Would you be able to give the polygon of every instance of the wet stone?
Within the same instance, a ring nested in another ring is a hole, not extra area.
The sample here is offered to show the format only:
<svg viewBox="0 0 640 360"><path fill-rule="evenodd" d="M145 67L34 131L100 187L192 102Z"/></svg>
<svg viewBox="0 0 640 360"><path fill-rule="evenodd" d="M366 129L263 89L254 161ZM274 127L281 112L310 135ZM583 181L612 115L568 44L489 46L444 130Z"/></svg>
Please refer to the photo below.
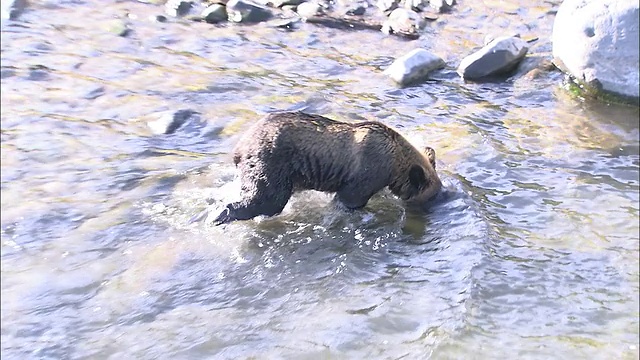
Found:
<svg viewBox="0 0 640 360"><path fill-rule="evenodd" d="M465 79L479 79L485 77L503 74L514 69L525 56L528 50L527 43L522 39L515 37L499 37L488 44L478 51L464 58L461 62L457 71L460 76Z"/></svg>
<svg viewBox="0 0 640 360"><path fill-rule="evenodd" d="M395 60L383 73L388 76L400 85L406 85L417 81L424 78L430 72L437 69L443 68L445 64L444 60L438 56L424 49L418 48Z"/></svg>
<svg viewBox="0 0 640 360"><path fill-rule="evenodd" d="M16 20L19 16L25 9L27 5L27 0L3 0L1 3L1 14L2 19Z"/></svg>
<svg viewBox="0 0 640 360"><path fill-rule="evenodd" d="M272 0L267 3L267 5L277 8L281 8L284 6L297 6L305 2L305 0Z"/></svg>
<svg viewBox="0 0 640 360"><path fill-rule="evenodd" d="M361 16L365 14L366 10L367 9L363 6L358 6L352 9L348 10L347 9L346 15L355 16Z"/></svg>
<svg viewBox="0 0 640 360"><path fill-rule="evenodd" d="M295 18L278 19L272 20L267 23L271 27L283 29L292 29L295 25L296 24L302 20L298 17L293 17Z"/></svg>
<svg viewBox="0 0 640 360"><path fill-rule="evenodd" d="M636 99L640 98L640 83L638 75L638 65L640 61L640 53L638 45L640 37L640 6L637 1L599 0L601 1L568 0L561 3L554 21L552 37L554 62L563 70L591 91L612 93Z"/></svg>
<svg viewBox="0 0 640 360"><path fill-rule="evenodd" d="M158 135L163 134L170 134L174 133L177 129L184 125L194 114L197 114L197 112L189 109L183 109L172 112L171 111L158 114L158 119L146 123L153 133Z"/></svg>
<svg viewBox="0 0 640 360"><path fill-rule="evenodd" d="M323 8L319 3L311 1L313 2L306 2L299 5L296 10L299 15L304 18L309 18L322 15L324 13Z"/></svg>
<svg viewBox="0 0 640 360"><path fill-rule="evenodd" d="M29 67L29 73L27 77L27 80L36 81L43 81L49 79L50 75L49 73L50 69L45 66L41 65L34 65Z"/></svg>
<svg viewBox="0 0 640 360"><path fill-rule="evenodd" d="M165 5L165 12L170 16L174 17L178 17L186 15L191 9L194 3L190 1L176 0L168 0Z"/></svg>
<svg viewBox="0 0 640 360"><path fill-rule="evenodd" d="M518 33L512 33L507 35L503 34L487 34L484 39L483 42L483 46L485 46L492 42L494 40L499 37L503 37L505 36L510 37L514 37L521 38L521 35Z"/></svg>
<svg viewBox="0 0 640 360"><path fill-rule="evenodd" d="M439 12L444 12L448 11L452 8L455 3L455 0L429 0L429 6Z"/></svg>
<svg viewBox="0 0 640 360"><path fill-rule="evenodd" d="M226 6L219 4L213 4L205 9L201 14L202 18L208 23L212 23L212 24L221 22L226 21L228 16Z"/></svg>
<svg viewBox="0 0 640 360"><path fill-rule="evenodd" d="M399 0L377 0L376 5L381 11L386 12L391 11L397 8L399 3Z"/></svg>
<svg viewBox="0 0 640 360"><path fill-rule="evenodd" d="M105 94L106 89L102 86L98 86L88 91L83 97L84 99L91 100L95 99Z"/></svg>
<svg viewBox="0 0 640 360"><path fill-rule="evenodd" d="M123 20L119 19L115 19L115 20L110 21L108 25L107 26L108 31L116 35L121 36L123 37L128 35L130 31L130 29L127 22Z"/></svg>
<svg viewBox="0 0 640 360"><path fill-rule="evenodd" d="M266 21L273 16L270 10L255 3L245 0L230 0L226 6L229 21L239 23L254 23Z"/></svg>
<svg viewBox="0 0 640 360"><path fill-rule="evenodd" d="M166 16L162 15L155 15L157 16L152 16L150 17L151 21L153 21L163 23L167 21L168 20Z"/></svg>

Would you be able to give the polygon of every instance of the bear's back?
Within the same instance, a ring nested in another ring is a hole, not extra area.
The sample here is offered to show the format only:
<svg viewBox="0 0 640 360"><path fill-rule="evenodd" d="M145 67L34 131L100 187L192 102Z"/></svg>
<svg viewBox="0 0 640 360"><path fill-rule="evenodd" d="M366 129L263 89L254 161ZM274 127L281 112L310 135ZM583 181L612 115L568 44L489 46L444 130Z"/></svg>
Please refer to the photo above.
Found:
<svg viewBox="0 0 640 360"><path fill-rule="evenodd" d="M239 143L233 161L242 166L256 166L279 167L278 171L287 173L294 179L297 187L322 191L335 191L349 181L352 175L364 166L377 166L382 177L392 171L393 157L395 150L388 137L395 137L393 130L378 122L348 123L329 119L322 116L297 112L271 113L258 121Z"/></svg>

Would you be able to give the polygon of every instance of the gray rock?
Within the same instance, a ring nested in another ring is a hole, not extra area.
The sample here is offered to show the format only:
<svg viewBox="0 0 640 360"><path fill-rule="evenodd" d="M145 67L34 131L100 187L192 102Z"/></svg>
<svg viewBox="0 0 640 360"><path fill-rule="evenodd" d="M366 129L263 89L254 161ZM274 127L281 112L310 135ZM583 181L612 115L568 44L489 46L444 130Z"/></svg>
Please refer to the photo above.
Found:
<svg viewBox="0 0 640 360"><path fill-rule="evenodd" d="M296 8L297 10L297 5L285 5L281 7L281 11L282 10L284 16L288 16L297 15Z"/></svg>
<svg viewBox="0 0 640 360"><path fill-rule="evenodd" d="M50 79L50 74L49 74L51 70L47 67L43 65L31 65L30 67L29 65L29 70L27 78L27 80L36 81L45 81Z"/></svg>
<svg viewBox="0 0 640 360"><path fill-rule="evenodd" d="M1 9L1 15L2 19L6 19L13 20L17 19L20 14L24 11L27 5L27 0L10 0L4 1L4 0L0 3Z"/></svg>
<svg viewBox="0 0 640 360"><path fill-rule="evenodd" d="M345 12L346 15L353 16L361 16L365 14L366 12L366 7L362 6L363 5L358 5L353 8L349 9Z"/></svg>
<svg viewBox="0 0 640 360"><path fill-rule="evenodd" d="M151 130L155 134L170 134L175 132L179 128L185 124L187 120L198 113L194 111L189 109L184 109L173 112L165 112L159 114L158 119L148 122L147 125Z"/></svg>
<svg viewBox="0 0 640 360"><path fill-rule="evenodd" d="M183 16L187 14L190 10L193 5L193 1L173 0L168 0L165 4L165 11L169 16L176 17Z"/></svg>
<svg viewBox="0 0 640 360"><path fill-rule="evenodd" d="M517 65L525 56L528 50L527 43L522 39L515 37L500 37L495 39L478 51L464 58L461 62L457 70L458 74L465 79L477 79L489 76L502 74L514 69Z"/></svg>
<svg viewBox="0 0 640 360"><path fill-rule="evenodd" d="M104 95L106 90L104 86L97 86L91 90L86 93L83 97L88 100L92 100Z"/></svg>
<svg viewBox="0 0 640 360"><path fill-rule="evenodd" d="M166 16L162 15L151 15L149 18L149 20L156 22L164 23L165 22L168 20Z"/></svg>
<svg viewBox="0 0 640 360"><path fill-rule="evenodd" d="M400 2L400 0L378 0L376 4L376 5L380 10L384 12L391 11L397 8Z"/></svg>
<svg viewBox="0 0 640 360"><path fill-rule="evenodd" d="M225 6L220 4L214 4L207 7L201 14L202 18L208 23L212 23L212 24L221 22L227 20L228 16L227 11Z"/></svg>
<svg viewBox="0 0 640 360"><path fill-rule="evenodd" d="M293 29L297 23L298 23L302 20L299 16L295 16L290 18L276 19L268 21L266 24L271 27L283 29Z"/></svg>
<svg viewBox="0 0 640 360"><path fill-rule="evenodd" d="M455 0L429 0L429 6L439 12L444 12L450 10L453 6L455 4Z"/></svg>
<svg viewBox="0 0 640 360"><path fill-rule="evenodd" d="M512 33L507 35L503 34L495 34L491 33L486 35L483 41L483 46L485 46L487 45L494 40L499 37L504 37L504 36L521 38L521 35L518 33Z"/></svg>
<svg viewBox="0 0 640 360"><path fill-rule="evenodd" d="M445 63L443 59L435 55L424 49L418 48L395 60L383 73L388 76L400 85L404 85L412 83L425 77L430 72L444 67Z"/></svg>
<svg viewBox="0 0 640 360"><path fill-rule="evenodd" d="M398 8L393 10L386 21L382 24L382 31L386 34L397 33L407 35L417 35L421 29L423 29L426 25L426 20L414 11L402 8Z"/></svg>
<svg viewBox="0 0 640 360"><path fill-rule="evenodd" d="M296 11L300 17L305 18L309 18L322 15L324 12L323 7L318 3L314 1L309 2L305 2L301 4L297 7Z"/></svg>
<svg viewBox="0 0 640 360"><path fill-rule="evenodd" d="M112 33L116 35L125 37L126 36L130 33L130 30L128 22L124 20L120 19L115 19L110 21L109 21L107 25L107 30Z"/></svg>
<svg viewBox="0 0 640 360"><path fill-rule="evenodd" d="M564 71L574 77L577 81L593 90L598 90L635 98L639 98L639 80L638 65L640 60L639 53L639 5L637 1L602 0L598 1L574 0L566 0L561 4L555 19L552 38L554 62Z"/></svg>
<svg viewBox="0 0 640 360"><path fill-rule="evenodd" d="M266 4L273 7L277 8L281 8L284 6L297 6L305 2L305 0L268 0Z"/></svg>
<svg viewBox="0 0 640 360"><path fill-rule="evenodd" d="M421 11L421 10L429 5L429 0L401 0L399 6L410 10L415 9L419 11Z"/></svg>
<svg viewBox="0 0 640 360"><path fill-rule="evenodd" d="M265 21L269 19L273 16L270 10L256 3L254 3L248 0L231 0L227 3L226 8L228 15L228 20L232 22L243 23L255 23Z"/></svg>

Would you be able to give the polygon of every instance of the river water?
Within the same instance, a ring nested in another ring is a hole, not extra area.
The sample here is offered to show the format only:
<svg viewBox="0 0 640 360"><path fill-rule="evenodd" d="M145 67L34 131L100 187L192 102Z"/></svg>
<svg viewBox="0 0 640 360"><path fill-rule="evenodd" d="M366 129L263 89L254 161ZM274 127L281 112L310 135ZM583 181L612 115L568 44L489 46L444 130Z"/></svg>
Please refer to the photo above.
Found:
<svg viewBox="0 0 640 360"><path fill-rule="evenodd" d="M592 104L570 95L557 71L531 79L519 75L496 83L465 83L455 75L455 66L490 34L514 33L540 38L531 44L529 59L550 58L554 3L542 1L461 1L452 12L429 24L420 40L408 41L371 31L352 32L302 24L294 32L264 26L217 26L186 22L155 23L148 18L161 13L162 7L130 1L33 1L18 21L2 24L1 235L2 359L172 358L177 359L472 359L637 359L639 355L639 108ZM259 116L277 109L302 109L345 121L378 119L435 148L447 196L423 214L407 211L399 200L385 192L375 197L364 210L348 214L332 207L329 195L310 191L295 195L281 216L218 227L188 223L189 217L238 193L230 152L242 131ZM381 73L392 60L420 45L445 58L449 66L421 85L399 89ZM146 124L163 111L197 110L195 119L172 135L154 135ZM108 31L114 18L132 14L130 35L121 38Z"/></svg>

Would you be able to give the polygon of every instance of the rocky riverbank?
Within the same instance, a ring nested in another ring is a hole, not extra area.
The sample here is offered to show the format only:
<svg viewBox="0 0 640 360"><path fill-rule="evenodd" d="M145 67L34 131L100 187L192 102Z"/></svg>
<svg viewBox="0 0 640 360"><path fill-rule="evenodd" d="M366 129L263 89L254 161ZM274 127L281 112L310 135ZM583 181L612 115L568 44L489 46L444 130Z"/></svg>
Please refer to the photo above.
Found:
<svg viewBox="0 0 640 360"><path fill-rule="evenodd" d="M578 85L570 89L581 96L594 97L607 101L637 103L639 95L638 54L638 3L612 0L590 5L583 0L568 0L558 7L556 3L549 3L548 16L558 13L553 30L553 55L522 63L526 59L531 43L551 34L516 34L507 32L500 34L486 34L483 48L468 48L468 54L457 64L447 63L441 54L434 54L417 44L415 49L397 58L384 72L400 86L412 85L428 79L430 73L446 68L455 68L460 77L466 81L501 81L513 75L529 81L558 68L567 73L566 83ZM254 26L258 24L287 31L295 31L303 23L348 31L379 31L411 41L425 35L429 23L450 16L459 16L455 0L369 0L347 1L313 0L206 0L200 1L170 0L137 0L149 5L149 21L172 22L188 21L209 23L213 26ZM120 18L113 20L108 27L109 31L119 36L128 36L135 28L136 14L126 14ZM30 11L25 0L3 1L2 20L15 20L25 11Z"/></svg>

